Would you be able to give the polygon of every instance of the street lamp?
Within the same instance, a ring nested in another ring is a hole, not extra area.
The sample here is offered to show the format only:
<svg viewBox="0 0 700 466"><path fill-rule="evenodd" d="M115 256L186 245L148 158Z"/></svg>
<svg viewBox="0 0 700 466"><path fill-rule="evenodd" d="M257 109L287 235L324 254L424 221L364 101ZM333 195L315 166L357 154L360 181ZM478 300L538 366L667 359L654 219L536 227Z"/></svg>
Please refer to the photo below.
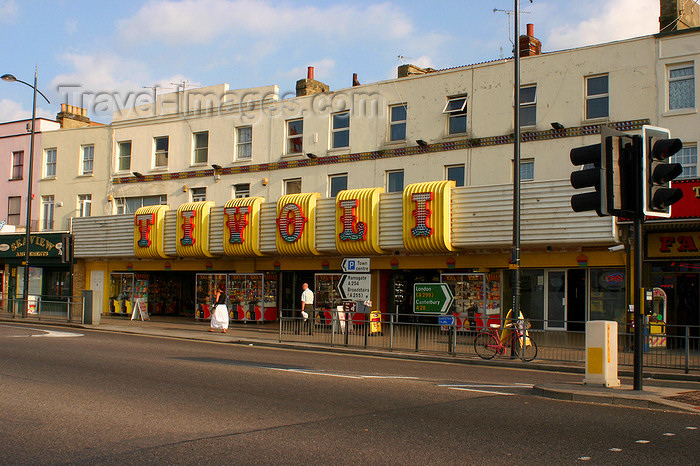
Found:
<svg viewBox="0 0 700 466"><path fill-rule="evenodd" d="M14 82L19 82L33 88L32 118L30 139L29 158L28 181L26 208L26 220L25 255L24 278L23 297L24 305L22 308L22 317L26 317L29 301L28 286L29 288L29 256L31 213L32 190L34 147L35 126L36 114L36 98L37 92L50 104L49 100L42 92L37 89L37 69L35 66L34 85L18 79L14 76L10 74L5 74L0 77L3 81Z"/></svg>

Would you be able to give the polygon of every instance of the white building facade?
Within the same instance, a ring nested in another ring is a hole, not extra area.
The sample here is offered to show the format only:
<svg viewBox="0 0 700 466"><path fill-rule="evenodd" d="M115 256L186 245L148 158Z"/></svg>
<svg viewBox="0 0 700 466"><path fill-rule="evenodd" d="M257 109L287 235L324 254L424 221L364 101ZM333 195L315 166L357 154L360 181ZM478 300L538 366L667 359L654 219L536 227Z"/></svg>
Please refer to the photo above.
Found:
<svg viewBox="0 0 700 466"><path fill-rule="evenodd" d="M372 298L382 312L408 312L409 304L396 297L417 281L482 279L490 297L477 303L481 316L503 315L510 303L508 262L512 227L513 128L513 60L502 60L438 71L402 66L402 78L330 91L310 75L297 83L296 96L281 95L277 85L231 91L226 84L158 96L156 103L118 112L108 127L64 130L45 142L44 149L57 148L58 158L66 154L65 178L39 184L40 193L71 202L61 219L82 216L80 196L91 195L91 218L74 219L76 268L83 274L75 286L102 288L102 311L119 313L129 309L115 297L145 289L155 312L201 316L199 291L222 278L229 283L248 273L275 285L274 296L265 298L277 311L295 308L302 281L313 283L320 292L337 277L343 257L352 256L338 241L333 226L341 214L338 202L343 191L379 189L375 209L377 244L373 251L357 253L372 258ZM624 252L609 252L607 247L626 241L626 227L592 214L575 214L568 205L571 194L569 151L574 147L600 142L600 125L609 125L629 133L638 133L644 123L665 126L685 141L684 165L697 167L698 126L695 73L700 32L689 30L562 51L521 57L521 93L523 213L523 309L544 328L577 330L586 319L607 318L627 322L628 261ZM401 205L412 185L449 180L449 234L441 248L425 251L404 236L412 220ZM310 250L289 252L280 246L280 198L316 192ZM238 198L261 198L257 253L228 253L224 236L227 201ZM140 257L134 246L134 215L139 207L170 205L162 221L166 244L157 259ZM213 201L206 230L208 249L184 257L175 246L180 234L178 206ZM178 301L161 302L153 295L176 280ZM93 174L85 174L85 147L93 144L95 152ZM321 307L333 308L338 296L328 296ZM259 320L256 313L243 312L241 320ZM530 44L535 41L531 34L523 39Z"/></svg>

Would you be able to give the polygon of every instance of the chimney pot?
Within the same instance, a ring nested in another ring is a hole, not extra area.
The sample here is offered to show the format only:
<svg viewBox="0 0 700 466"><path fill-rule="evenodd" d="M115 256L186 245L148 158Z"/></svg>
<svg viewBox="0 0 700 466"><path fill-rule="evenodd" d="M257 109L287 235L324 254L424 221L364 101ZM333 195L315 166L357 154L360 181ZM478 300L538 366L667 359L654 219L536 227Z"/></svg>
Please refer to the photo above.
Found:
<svg viewBox="0 0 700 466"><path fill-rule="evenodd" d="M310 66L309 65L307 73L307 78L298 80L296 84L296 95L297 97L315 94L324 92L328 92L329 86L314 79L314 67Z"/></svg>
<svg viewBox="0 0 700 466"><path fill-rule="evenodd" d="M527 24L527 35L522 35L519 37L520 53L520 57L525 57L530 56L537 55L541 54L541 42L534 35L534 25L530 23L531 24Z"/></svg>
<svg viewBox="0 0 700 466"><path fill-rule="evenodd" d="M61 110L62 112L66 112L67 103L66 105L66 103L62 103L61 106Z"/></svg>

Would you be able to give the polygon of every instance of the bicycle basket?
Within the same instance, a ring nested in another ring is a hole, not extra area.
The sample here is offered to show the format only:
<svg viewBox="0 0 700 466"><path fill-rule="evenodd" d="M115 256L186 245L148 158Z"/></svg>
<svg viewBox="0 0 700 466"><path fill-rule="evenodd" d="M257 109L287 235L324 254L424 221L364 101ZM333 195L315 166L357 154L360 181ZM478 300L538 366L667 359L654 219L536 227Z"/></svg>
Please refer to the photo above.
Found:
<svg viewBox="0 0 700 466"><path fill-rule="evenodd" d="M519 319L517 322L518 329L521 330L526 329L530 329L531 327L531 322L529 321L524 322L524 320L523 319Z"/></svg>

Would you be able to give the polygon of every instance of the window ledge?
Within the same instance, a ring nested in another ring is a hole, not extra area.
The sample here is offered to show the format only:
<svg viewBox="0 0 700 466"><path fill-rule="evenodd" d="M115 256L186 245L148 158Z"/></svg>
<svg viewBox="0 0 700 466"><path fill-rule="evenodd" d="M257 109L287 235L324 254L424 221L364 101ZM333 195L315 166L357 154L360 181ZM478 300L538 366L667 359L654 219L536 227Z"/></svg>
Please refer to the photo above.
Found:
<svg viewBox="0 0 700 466"><path fill-rule="evenodd" d="M46 181L55 180L58 178L55 176L49 176L47 177L43 177L38 181Z"/></svg>
<svg viewBox="0 0 700 466"><path fill-rule="evenodd" d="M668 110L663 113L662 116L666 117L682 115L696 114L698 109L694 108L682 108L684 109L680 109Z"/></svg>
<svg viewBox="0 0 700 466"><path fill-rule="evenodd" d="M350 152L350 147L342 147L340 148L333 148L328 150L328 154L330 155L341 154L349 154Z"/></svg>
<svg viewBox="0 0 700 466"><path fill-rule="evenodd" d="M607 117L601 117L597 118L583 119L580 126L584 126L598 124L607 123L611 121L609 116Z"/></svg>
<svg viewBox="0 0 700 466"><path fill-rule="evenodd" d="M449 140L462 139L467 138L469 133L468 132L465 132L461 133L455 133L446 135L441 138L444 140Z"/></svg>
<svg viewBox="0 0 700 466"><path fill-rule="evenodd" d="M149 172L157 172L159 173L166 172L168 171L168 167L155 167L151 169L150 168Z"/></svg>
<svg viewBox="0 0 700 466"><path fill-rule="evenodd" d="M250 158L244 158L236 159L231 162L234 164L240 164L251 163L252 161L252 157Z"/></svg>
<svg viewBox="0 0 700 466"><path fill-rule="evenodd" d="M282 154L281 157L281 158L285 159L286 158L291 158L300 157L300 158L305 156L305 153L303 152L299 152L295 153Z"/></svg>
<svg viewBox="0 0 700 466"><path fill-rule="evenodd" d="M16 179L8 179L8 181L22 181L23 179L24 178L20 178Z"/></svg>
<svg viewBox="0 0 700 466"><path fill-rule="evenodd" d="M404 140L387 140L384 144L384 146L395 146L406 145L408 144L408 140L406 139L402 139Z"/></svg>
<svg viewBox="0 0 700 466"><path fill-rule="evenodd" d="M94 177L94 174L90 173L92 174L80 174L79 173L78 178L90 178Z"/></svg>

